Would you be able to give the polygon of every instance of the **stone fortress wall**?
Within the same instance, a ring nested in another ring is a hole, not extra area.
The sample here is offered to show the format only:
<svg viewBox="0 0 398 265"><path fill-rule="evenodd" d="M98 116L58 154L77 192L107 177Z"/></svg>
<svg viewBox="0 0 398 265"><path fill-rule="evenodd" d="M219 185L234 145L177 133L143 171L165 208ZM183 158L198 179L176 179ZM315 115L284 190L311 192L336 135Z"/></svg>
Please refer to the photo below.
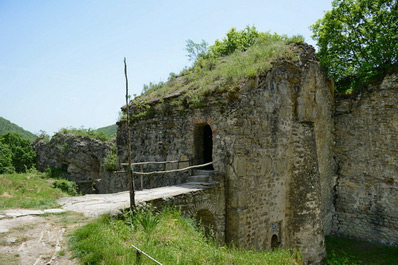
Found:
<svg viewBox="0 0 398 265"><path fill-rule="evenodd" d="M212 156L215 170L225 178L224 241L244 247L263 249L278 245L301 248L309 263L319 263L324 254L324 234L339 234L392 245L398 245L398 96L397 75L387 76L383 83L358 96L345 98L339 97L334 98L332 82L325 76L312 50L305 45L300 60L295 62L282 61L276 62L271 70L239 86L238 92L233 95L208 95L206 106L196 109L186 108L174 109L168 100L151 102L152 111L151 115L137 119L132 126L134 161L156 161L192 159L196 165L204 161L198 157L198 137L204 127L210 126L212 134ZM147 187L184 182L187 175L176 175L172 178L161 176L146 183ZM125 125L122 121L119 125L118 139L119 155L122 160L126 155L126 134ZM139 112L136 108L132 107L132 111Z"/></svg>
<svg viewBox="0 0 398 265"><path fill-rule="evenodd" d="M381 86L371 88L371 91L349 99L340 98L336 100L334 119L335 125L335 146L334 151L337 166L336 170L337 174L335 193L335 201L336 213L333 220L333 232L339 234L398 246L398 74L386 76Z"/></svg>
<svg viewBox="0 0 398 265"><path fill-rule="evenodd" d="M300 59L293 61L279 61L274 64L271 70L241 85L235 94L211 95L206 98L206 106L201 108L185 108L175 109L167 100L151 104L151 114L137 119L132 123L131 132L133 161L159 161L192 159L196 165L207 161L199 155L203 153L202 138L206 128L211 128L212 148L212 156L215 171L224 178L225 194L224 217L225 215L224 240L242 247L251 247L262 249L280 246L301 248L309 263L318 263L324 258L324 222L327 230L331 231L331 217L334 213L334 206L332 202L334 164L332 156L333 99L331 85L326 78L314 54L313 48L305 45L301 47ZM186 175L155 176L152 180L146 180L145 186L172 184L185 181ZM126 162L126 150L127 140L125 122L120 122L117 141L120 160ZM138 109L132 105L131 110L138 114Z"/></svg>

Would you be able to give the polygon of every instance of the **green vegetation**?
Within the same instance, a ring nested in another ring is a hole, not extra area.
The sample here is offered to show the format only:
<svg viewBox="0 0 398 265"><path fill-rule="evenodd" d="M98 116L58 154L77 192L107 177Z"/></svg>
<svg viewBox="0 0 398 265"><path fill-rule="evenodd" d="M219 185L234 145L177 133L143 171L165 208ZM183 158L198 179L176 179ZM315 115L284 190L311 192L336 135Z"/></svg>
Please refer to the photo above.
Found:
<svg viewBox="0 0 398 265"><path fill-rule="evenodd" d="M15 133L19 135L23 138L27 139L32 142L33 141L37 138L37 136L30 132L24 129L13 123L12 123L8 120L1 117L0 118L0 136L1 136L7 133Z"/></svg>
<svg viewBox="0 0 398 265"><path fill-rule="evenodd" d="M313 37L317 42L319 49L318 55L322 63L330 75L334 77L337 87L337 91L341 93L350 92L354 91L370 81L375 81L393 69L397 69L398 57L398 2L394 0L334 0L332 3L332 10L326 12L324 17L316 22L312 27Z"/></svg>
<svg viewBox="0 0 398 265"><path fill-rule="evenodd" d="M33 150L28 139L21 138L21 136L15 133L6 133L0 137L0 174L18 172L18 173L25 172L30 169L34 167L36 156L36 154Z"/></svg>
<svg viewBox="0 0 398 265"><path fill-rule="evenodd" d="M295 58L290 43L303 43L303 38L299 36L295 36L290 38L276 34L258 32L254 27L246 27L243 31L238 31L234 28L230 30L222 41L217 40L212 46L208 47L204 40L199 45L190 40L187 43L188 56L194 61L192 66L184 70L177 76L174 74L171 75L168 82L144 86L144 90L142 95L134 101L138 105L152 99L161 98L178 90L178 94L184 94L170 104L175 105L188 105L194 107L201 107L205 101L205 97L212 94L229 92L233 94L237 92L240 83L270 69L271 63L279 58ZM150 111L143 108L143 111L150 113Z"/></svg>
<svg viewBox="0 0 398 265"><path fill-rule="evenodd" d="M116 143L114 143L111 150L109 150L105 157L103 162L101 166L106 170L109 172L112 172L117 170L118 164L118 158L116 152Z"/></svg>
<svg viewBox="0 0 398 265"><path fill-rule="evenodd" d="M326 241L327 259L326 264L335 265L363 265L368 264L377 265L398 264L398 247L392 247L368 242L354 239L343 238L343 237L326 236Z"/></svg>
<svg viewBox="0 0 398 265"><path fill-rule="evenodd" d="M117 132L117 125L115 124L107 126L106 127L98 128L96 131L102 132L106 134L109 138L116 138Z"/></svg>
<svg viewBox="0 0 398 265"><path fill-rule="evenodd" d="M67 179L55 179L53 183L53 188L59 189L60 190L69 195L74 196L78 195L77 189L77 185L75 182L66 180Z"/></svg>
<svg viewBox="0 0 398 265"><path fill-rule="evenodd" d="M33 171L28 173L18 174L6 174L0 175L0 209L15 208L31 208L42 209L58 207L56 200L62 197L69 196L58 188L54 188L54 184L57 180L49 178L46 174ZM67 181L63 181L68 183L73 186L73 184Z"/></svg>
<svg viewBox="0 0 398 265"><path fill-rule="evenodd" d="M62 128L58 133L72 134L73 135L78 136L87 137L99 140L100 141L106 141L110 139L111 138L107 136L105 132L92 129L88 128L90 129L81 128L79 129L73 128Z"/></svg>
<svg viewBox="0 0 398 265"><path fill-rule="evenodd" d="M136 264L136 252L129 244L133 244L164 264L289 264L303 264L301 255L296 252L282 249L277 249L272 252L265 251L245 250L220 246L213 240L205 237L203 229L197 227L193 220L182 216L179 211L167 209L157 214L140 211L134 217L128 213L122 218L117 219L107 216L103 216L91 223L86 225L75 231L70 241L74 255L78 257L83 264ZM154 264L142 255L140 264Z"/></svg>

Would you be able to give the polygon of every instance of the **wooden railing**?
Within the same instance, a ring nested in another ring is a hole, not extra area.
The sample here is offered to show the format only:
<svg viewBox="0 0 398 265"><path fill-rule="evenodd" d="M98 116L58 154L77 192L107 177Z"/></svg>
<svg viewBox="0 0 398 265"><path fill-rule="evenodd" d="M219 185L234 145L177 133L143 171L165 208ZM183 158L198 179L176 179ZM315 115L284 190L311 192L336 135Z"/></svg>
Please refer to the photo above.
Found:
<svg viewBox="0 0 398 265"><path fill-rule="evenodd" d="M131 169L130 169L132 173L140 176L140 182L142 191L143 189L143 176L146 175L160 174L171 173L180 172L188 170L192 170L192 169L204 167L212 164L219 160L217 160L202 164L189 166L188 167L169 170L158 171L144 172L143 169L143 165L156 164L169 164L178 163L178 168L180 163L188 162L191 163L191 160L174 160L172 161L155 161L141 162L131 163L132 167ZM134 171L134 166L140 166L140 171ZM128 166L128 163L121 163L121 166L125 166L124 167ZM127 173L127 171L118 171L120 172L115 172L118 173Z"/></svg>

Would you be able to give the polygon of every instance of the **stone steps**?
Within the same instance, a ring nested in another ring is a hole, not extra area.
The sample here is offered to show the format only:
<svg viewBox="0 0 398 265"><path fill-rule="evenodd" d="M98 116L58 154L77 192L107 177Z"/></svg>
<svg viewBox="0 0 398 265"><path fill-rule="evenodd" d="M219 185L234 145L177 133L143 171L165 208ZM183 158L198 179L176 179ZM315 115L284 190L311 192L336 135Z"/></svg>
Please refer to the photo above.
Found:
<svg viewBox="0 0 398 265"><path fill-rule="evenodd" d="M189 182L206 183L212 182L212 177L214 174L214 170L194 170L193 173L193 175L188 177L187 181Z"/></svg>

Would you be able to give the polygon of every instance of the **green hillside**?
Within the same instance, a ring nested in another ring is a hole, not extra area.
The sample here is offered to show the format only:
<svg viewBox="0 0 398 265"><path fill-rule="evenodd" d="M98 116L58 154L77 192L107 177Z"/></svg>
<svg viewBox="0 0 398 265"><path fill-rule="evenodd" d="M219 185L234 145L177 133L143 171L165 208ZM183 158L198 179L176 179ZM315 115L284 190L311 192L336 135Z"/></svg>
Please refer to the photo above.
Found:
<svg viewBox="0 0 398 265"><path fill-rule="evenodd" d="M115 138L117 133L117 126L116 124L112 124L114 125L110 125L105 127L98 128L97 131L103 132L108 136L111 138Z"/></svg>
<svg viewBox="0 0 398 265"><path fill-rule="evenodd" d="M9 132L11 132L15 133L19 135L23 138L29 139L30 141L34 141L37 137L36 135L28 131L13 123L12 123L8 120L1 117L0 118L0 136L5 134Z"/></svg>

